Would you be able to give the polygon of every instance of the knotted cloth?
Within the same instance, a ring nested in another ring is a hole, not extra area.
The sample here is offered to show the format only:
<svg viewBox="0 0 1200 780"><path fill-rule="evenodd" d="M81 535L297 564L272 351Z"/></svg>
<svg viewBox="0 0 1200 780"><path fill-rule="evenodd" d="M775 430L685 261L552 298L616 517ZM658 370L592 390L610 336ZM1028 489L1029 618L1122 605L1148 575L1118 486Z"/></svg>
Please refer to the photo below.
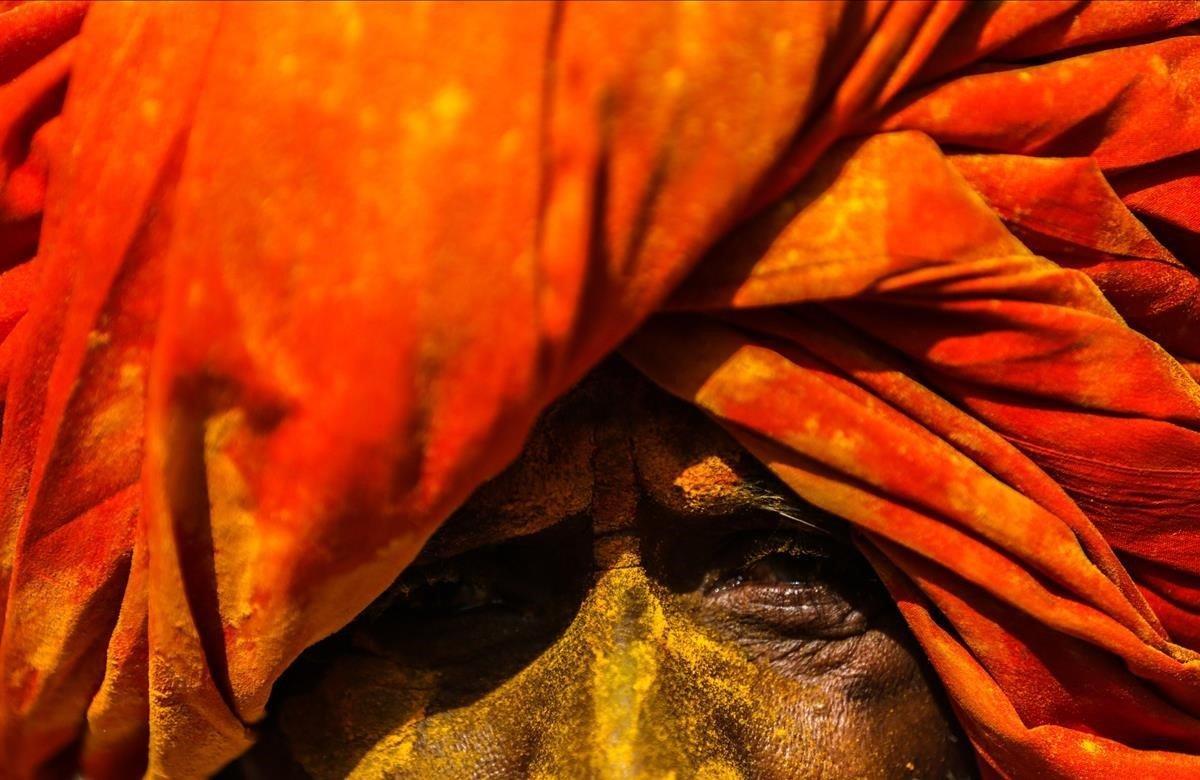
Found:
<svg viewBox="0 0 1200 780"><path fill-rule="evenodd" d="M73 766L94 777L197 777L214 771L249 746L274 682L303 649L339 629L387 587L451 510L516 456L538 412L615 349L663 388L702 407L803 498L848 520L939 675L988 777L1200 778L1200 40L1195 2L681 4L30 4L0 12L0 388L0 756L4 778Z"/></svg>

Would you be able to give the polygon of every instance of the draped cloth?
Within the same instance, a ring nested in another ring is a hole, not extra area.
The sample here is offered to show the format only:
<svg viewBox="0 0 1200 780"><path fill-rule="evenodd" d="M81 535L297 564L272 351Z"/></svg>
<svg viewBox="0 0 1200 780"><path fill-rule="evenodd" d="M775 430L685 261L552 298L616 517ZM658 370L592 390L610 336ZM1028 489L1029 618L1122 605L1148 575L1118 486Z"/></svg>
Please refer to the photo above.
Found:
<svg viewBox="0 0 1200 780"><path fill-rule="evenodd" d="M453 508L515 457L540 410L616 349L657 384L703 409L804 499L847 519L936 671L988 777L1200 777L1200 41L1194 2L739 4L233 4L28 4L0 12L0 626L0 775L21 779L55 765L98 777L197 777L214 771L249 746L274 682L301 651L346 624L389 585Z"/></svg>

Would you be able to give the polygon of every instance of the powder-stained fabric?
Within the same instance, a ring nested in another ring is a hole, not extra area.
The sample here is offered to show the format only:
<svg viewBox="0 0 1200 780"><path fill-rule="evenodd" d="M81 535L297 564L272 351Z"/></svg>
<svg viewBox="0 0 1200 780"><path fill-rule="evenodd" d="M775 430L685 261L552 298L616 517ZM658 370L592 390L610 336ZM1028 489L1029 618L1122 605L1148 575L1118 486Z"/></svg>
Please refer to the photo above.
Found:
<svg viewBox="0 0 1200 780"><path fill-rule="evenodd" d="M661 386L707 411L801 497L848 520L933 664L988 776L1200 778L1200 260L1200 5L1188 2L739 4L26 4L0 12L0 379L4 401L0 459L0 774L23 779L65 755L93 777L196 777L213 772L249 745L275 681L302 650L344 625L391 583L447 514L516 456L538 412L615 349Z"/></svg>

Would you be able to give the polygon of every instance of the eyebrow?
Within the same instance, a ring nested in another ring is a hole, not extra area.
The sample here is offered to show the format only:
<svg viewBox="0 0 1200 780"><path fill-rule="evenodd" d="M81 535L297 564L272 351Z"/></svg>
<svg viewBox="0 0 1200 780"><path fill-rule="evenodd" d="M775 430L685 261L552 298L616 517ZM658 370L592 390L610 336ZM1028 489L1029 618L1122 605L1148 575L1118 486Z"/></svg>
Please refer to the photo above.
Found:
<svg viewBox="0 0 1200 780"><path fill-rule="evenodd" d="M772 484L775 480L773 476L768 474L746 478L744 482L744 501L740 501L746 509L755 510L775 515L811 531L828 536L836 536L830 525L834 516L803 500L785 488L781 489Z"/></svg>
<svg viewBox="0 0 1200 780"><path fill-rule="evenodd" d="M639 490L639 501L647 501L683 522L717 522L748 513L772 515L804 531L832 538L843 536L835 530L845 528L836 517L797 496L762 464L755 463L753 468L740 474L736 491L727 499L731 502L723 508L714 507L696 517L688 517L676 507L665 505L654 496L654 491ZM452 557L470 550L501 544L552 528L580 515L567 514L536 524L536 530L525 533L513 533L511 524L489 524L487 520L491 512L486 508L468 502L444 522L418 557L425 560Z"/></svg>
<svg viewBox="0 0 1200 780"><path fill-rule="evenodd" d="M774 517L800 530L833 538L845 537L849 527L837 516L808 502L796 494L761 462L752 459L744 462L737 468L737 482L720 498L700 496L688 507L683 503L678 503L659 491L642 489L640 496L659 512L685 523L719 523L722 519L748 521L752 515Z"/></svg>

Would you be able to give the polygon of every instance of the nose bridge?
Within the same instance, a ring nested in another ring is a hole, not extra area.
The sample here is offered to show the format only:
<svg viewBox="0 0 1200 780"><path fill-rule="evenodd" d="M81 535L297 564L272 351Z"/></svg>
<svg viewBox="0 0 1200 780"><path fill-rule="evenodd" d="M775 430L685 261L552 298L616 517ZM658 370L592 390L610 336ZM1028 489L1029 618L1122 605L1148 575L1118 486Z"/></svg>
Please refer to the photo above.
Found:
<svg viewBox="0 0 1200 780"><path fill-rule="evenodd" d="M592 709L591 753L596 776L604 778L625 778L640 775L645 740L643 717L658 680L666 622L662 605L641 568L636 566L623 566L606 571L600 578L585 607L585 632L593 660L590 677L590 694Z"/></svg>

